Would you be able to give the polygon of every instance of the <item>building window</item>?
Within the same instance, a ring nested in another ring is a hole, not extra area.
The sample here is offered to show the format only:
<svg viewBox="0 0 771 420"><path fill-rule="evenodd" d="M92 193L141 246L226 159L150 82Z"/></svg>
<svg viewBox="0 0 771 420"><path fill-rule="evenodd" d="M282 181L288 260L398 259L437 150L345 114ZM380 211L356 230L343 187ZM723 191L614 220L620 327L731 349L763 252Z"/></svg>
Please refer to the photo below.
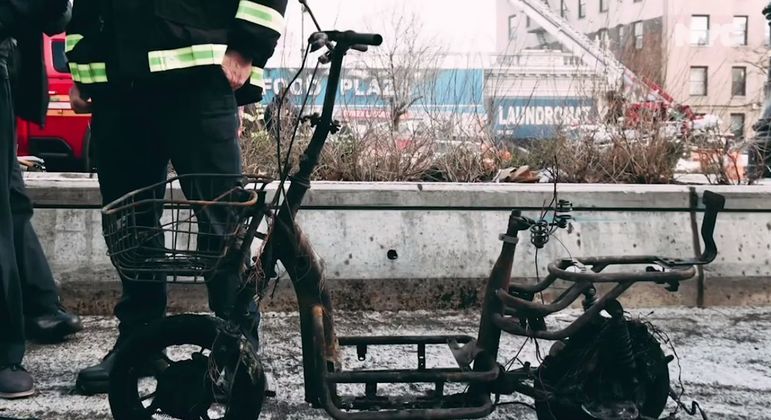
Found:
<svg viewBox="0 0 771 420"><path fill-rule="evenodd" d="M746 67L732 67L732 96L746 96Z"/></svg>
<svg viewBox="0 0 771 420"><path fill-rule="evenodd" d="M732 38L734 46L746 46L748 43L747 35L748 27L748 16L734 16L733 21L733 27Z"/></svg>
<svg viewBox="0 0 771 420"><path fill-rule="evenodd" d="M526 16L526 27L529 28L530 28L531 24L531 20L529 16Z"/></svg>
<svg viewBox="0 0 771 420"><path fill-rule="evenodd" d="M743 139L745 136L745 114L730 114L730 129L732 134L734 135L735 139Z"/></svg>
<svg viewBox="0 0 771 420"><path fill-rule="evenodd" d="M696 66L698 67L690 67L690 96L707 96L708 88L708 68L706 67Z"/></svg>
<svg viewBox="0 0 771 420"><path fill-rule="evenodd" d="M599 0L600 13L601 12L607 12L608 10L608 4L609 0Z"/></svg>
<svg viewBox="0 0 771 420"><path fill-rule="evenodd" d="M508 18L508 39L510 40L514 40L516 36L516 25L517 15L510 15Z"/></svg>
<svg viewBox="0 0 771 420"><path fill-rule="evenodd" d="M603 48L608 48L609 44L609 34L607 29L602 29L598 31L598 37L599 45Z"/></svg>
<svg viewBox="0 0 771 420"><path fill-rule="evenodd" d="M639 21L633 24L633 34L635 42L635 49L642 49L644 45L644 26L643 22Z"/></svg>
<svg viewBox="0 0 771 420"><path fill-rule="evenodd" d="M691 45L704 46L709 45L709 31L710 27L709 16L705 15L693 15L691 18L691 22L690 41Z"/></svg>
<svg viewBox="0 0 771 420"><path fill-rule="evenodd" d="M567 7L566 0L561 0L560 7L560 13L562 18L566 18L568 15L568 11Z"/></svg>
<svg viewBox="0 0 771 420"><path fill-rule="evenodd" d="M578 17L581 18L585 18L586 14L586 0L578 0Z"/></svg>
<svg viewBox="0 0 771 420"><path fill-rule="evenodd" d="M767 46L771 45L771 26L767 24L762 25L765 27L765 45Z"/></svg>
<svg viewBox="0 0 771 420"><path fill-rule="evenodd" d="M621 47L625 46L626 27L625 26L621 24L617 26L618 36L618 42Z"/></svg>

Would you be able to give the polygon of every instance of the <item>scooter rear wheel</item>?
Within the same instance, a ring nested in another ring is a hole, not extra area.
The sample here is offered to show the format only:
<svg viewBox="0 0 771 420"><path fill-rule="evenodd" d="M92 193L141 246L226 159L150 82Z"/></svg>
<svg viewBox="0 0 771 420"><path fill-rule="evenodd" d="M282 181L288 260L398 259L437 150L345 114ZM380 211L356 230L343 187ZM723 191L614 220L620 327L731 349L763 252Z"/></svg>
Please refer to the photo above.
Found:
<svg viewBox="0 0 771 420"><path fill-rule="evenodd" d="M609 390L620 386L618 368L609 362L608 339L601 334L597 336L596 331L605 331L605 335L612 331L599 326L583 332L566 340L563 347L554 355L547 356L539 369L535 382L536 389L553 392L552 398L536 400L536 411L538 420L586 420L599 418L588 413L585 408L592 407L613 406L608 397ZM632 344L633 353L637 367L635 372L625 374L634 375L638 384L638 392L632 408L637 412L637 417L656 418L663 412L669 395L670 381L668 363L659 343L642 322L626 321ZM631 418L620 414L602 417L607 418ZM602 322L612 322L604 318ZM619 404L618 412L622 411Z"/></svg>

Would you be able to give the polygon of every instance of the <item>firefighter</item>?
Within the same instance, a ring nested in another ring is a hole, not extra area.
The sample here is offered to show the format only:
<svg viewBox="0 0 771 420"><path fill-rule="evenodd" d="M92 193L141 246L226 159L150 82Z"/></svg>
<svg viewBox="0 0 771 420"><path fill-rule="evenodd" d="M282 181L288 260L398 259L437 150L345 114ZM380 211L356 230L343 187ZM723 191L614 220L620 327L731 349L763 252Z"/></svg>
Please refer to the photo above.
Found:
<svg viewBox="0 0 771 420"><path fill-rule="evenodd" d="M25 338L33 338L56 342L66 335L82 329L79 318L63 310L50 268L30 221L33 213L32 204L26 193L19 165L16 158L15 116L43 125L47 109L48 91L43 52L43 32L51 35L62 32L70 14L69 0L28 1L0 0L0 398L23 398L34 394L33 379L21 365L25 350Z"/></svg>
<svg viewBox="0 0 771 420"><path fill-rule="evenodd" d="M92 141L95 145L97 171L104 204L108 204L127 193L166 180L169 161L179 175L199 173L222 174L241 174L237 107L262 100L263 68L272 55L283 30L287 0L77 0L74 4L73 17L67 31L66 50L75 85L71 92L71 104L77 112L92 112ZM139 282L122 275L122 295L114 310L119 322L119 335L113 348L100 363L79 371L75 388L82 394L106 393L116 350L139 328L165 315L167 299L163 275L157 274L135 274ZM214 280L208 279L209 305L218 316L225 316L231 308L238 283L238 267L222 267ZM181 185L189 199L211 199L234 182L226 177L207 186L186 182ZM137 216L136 224L157 228L161 215L149 212ZM217 215L209 215L211 224L216 224Z"/></svg>

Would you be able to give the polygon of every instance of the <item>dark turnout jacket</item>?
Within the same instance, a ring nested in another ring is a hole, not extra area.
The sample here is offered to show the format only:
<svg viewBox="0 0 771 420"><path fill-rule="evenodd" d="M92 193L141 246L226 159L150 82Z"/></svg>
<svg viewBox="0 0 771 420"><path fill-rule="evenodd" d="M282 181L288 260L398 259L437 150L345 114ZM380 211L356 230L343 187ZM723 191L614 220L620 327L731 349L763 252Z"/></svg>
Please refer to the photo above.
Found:
<svg viewBox="0 0 771 420"><path fill-rule="evenodd" d="M63 32L70 17L70 0L0 0L0 42L12 38L16 39L17 47L12 53L12 59L14 66L14 87L17 92L14 96L16 116L43 125L48 105L48 84L43 55L43 33L52 35Z"/></svg>
<svg viewBox="0 0 771 420"><path fill-rule="evenodd" d="M72 75L85 97L89 96L112 84L129 84L146 81L166 81L178 83L193 79L191 75L209 71L219 71L226 51L232 49L251 59L253 66L251 79L235 93L240 105L261 100L264 86L263 79L264 66L272 55L283 30L287 0L77 0L74 5L73 18L67 30L66 50Z"/></svg>

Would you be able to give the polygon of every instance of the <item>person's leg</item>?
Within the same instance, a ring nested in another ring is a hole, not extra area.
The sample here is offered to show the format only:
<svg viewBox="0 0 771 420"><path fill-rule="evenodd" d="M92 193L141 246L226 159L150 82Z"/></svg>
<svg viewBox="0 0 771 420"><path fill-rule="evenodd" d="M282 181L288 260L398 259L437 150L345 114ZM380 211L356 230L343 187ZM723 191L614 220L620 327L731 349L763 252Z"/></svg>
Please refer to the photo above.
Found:
<svg viewBox="0 0 771 420"><path fill-rule="evenodd" d="M25 308L25 315L35 315L55 311L59 303L58 292L50 268L30 222L33 214L33 207L31 201L26 194L19 165L15 165L11 171L10 184L10 200L14 227L14 241L19 274L22 280L23 300Z"/></svg>
<svg viewBox="0 0 771 420"><path fill-rule="evenodd" d="M25 347L22 293L14 248L13 216L11 210L10 181L13 165L18 165L15 155L15 122L7 62L9 50L8 41L0 40L0 398L19 398L34 394L32 377L21 368Z"/></svg>
<svg viewBox="0 0 771 420"><path fill-rule="evenodd" d="M162 182L166 179L168 159L157 141L157 135L146 122L145 110L132 98L112 99L106 103L95 105L92 127L92 139L99 144L99 157L100 165L97 170L103 202L106 205L135 190ZM115 309L115 314L119 320L121 336L137 328L165 315L166 305L166 285L160 274L121 272L123 294ZM133 225L153 229L158 226L163 206L152 204L135 208L132 216L125 220ZM143 195L140 199L163 198L165 189L161 187ZM148 248L159 249L163 247L163 235L156 235L152 243L142 244ZM104 226L108 235L110 226ZM117 248L110 252L121 252Z"/></svg>
<svg viewBox="0 0 771 420"><path fill-rule="evenodd" d="M240 183L241 165L240 150L237 136L238 126L238 112L234 95L225 77L212 72L211 77L202 79L194 91L184 92L184 101L178 101L181 105L170 109L164 117L161 131L167 133L164 137L168 144L173 165L179 174L220 174L237 176L219 178L211 178L195 182L183 181L182 188L189 199L212 200ZM231 209L215 206L210 206L196 210L199 232L197 245L200 252L217 251L222 247L223 236L236 227L237 217ZM216 275L207 279L210 307L218 316L227 316L231 313L240 281L239 277L240 261L234 261L219 268Z"/></svg>
<svg viewBox="0 0 771 420"><path fill-rule="evenodd" d="M66 336L81 330L82 326L78 317L67 312L61 307L59 294L48 262L30 220L33 213L33 206L27 195L19 165L13 165L10 182L10 200L13 218L14 242L18 269L21 282L27 338L45 342L59 342Z"/></svg>
<svg viewBox="0 0 771 420"><path fill-rule="evenodd" d="M149 113L144 104L147 98L130 91L95 99L92 120L92 141L98 143L98 173L103 204L106 205L132 191L161 182L166 179L168 159L158 140L158 135L148 124ZM121 271L122 295L114 310L119 322L119 337L114 349L98 364L80 371L75 386L82 393L89 394L102 393L108 390L109 373L114 361L114 351L136 330L165 315L166 307L166 284L163 274L144 273ZM126 229L144 228L153 229L158 226L162 211L162 206L151 204L135 209L134 214L125 218ZM153 239L141 245L155 253L163 246L163 235L155 235ZM148 192L137 200L163 197L164 191L162 187ZM103 229L106 236L114 233L108 219L103 215ZM108 242L108 247L111 253L122 252ZM137 234L137 230L130 230L130 234Z"/></svg>

